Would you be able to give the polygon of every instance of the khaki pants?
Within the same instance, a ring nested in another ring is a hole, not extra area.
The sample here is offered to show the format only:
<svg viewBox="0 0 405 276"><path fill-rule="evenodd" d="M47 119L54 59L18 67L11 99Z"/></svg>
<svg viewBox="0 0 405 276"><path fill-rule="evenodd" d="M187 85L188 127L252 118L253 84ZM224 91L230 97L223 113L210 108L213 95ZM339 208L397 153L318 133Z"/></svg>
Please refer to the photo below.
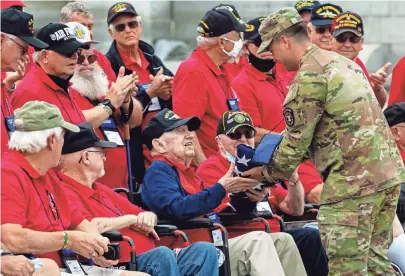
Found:
<svg viewBox="0 0 405 276"><path fill-rule="evenodd" d="M289 234L283 233L272 233L268 234L260 231L255 231L229 240L231 276L242 276L246 275L257 276L305 276L307 275L298 250L293 239Z"/></svg>

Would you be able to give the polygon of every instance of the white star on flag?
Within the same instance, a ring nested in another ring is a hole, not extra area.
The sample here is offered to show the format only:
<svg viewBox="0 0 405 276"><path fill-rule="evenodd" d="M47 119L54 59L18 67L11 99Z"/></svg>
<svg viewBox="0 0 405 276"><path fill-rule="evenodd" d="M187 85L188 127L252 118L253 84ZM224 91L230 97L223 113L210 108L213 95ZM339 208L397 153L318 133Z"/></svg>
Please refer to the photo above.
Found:
<svg viewBox="0 0 405 276"><path fill-rule="evenodd" d="M234 171L237 175L238 177L242 172L238 170L237 166L235 166Z"/></svg>
<svg viewBox="0 0 405 276"><path fill-rule="evenodd" d="M238 158L237 163L239 163L245 165L247 168L248 166L248 162L252 160L250 159L246 159L246 157L244 154L242 158Z"/></svg>

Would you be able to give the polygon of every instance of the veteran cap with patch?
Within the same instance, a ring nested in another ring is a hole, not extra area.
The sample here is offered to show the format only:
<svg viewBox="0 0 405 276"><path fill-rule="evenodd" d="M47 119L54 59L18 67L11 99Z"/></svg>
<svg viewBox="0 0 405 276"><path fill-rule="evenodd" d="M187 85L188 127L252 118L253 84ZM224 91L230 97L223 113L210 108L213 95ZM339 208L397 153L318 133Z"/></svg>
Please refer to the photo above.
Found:
<svg viewBox="0 0 405 276"><path fill-rule="evenodd" d="M235 30L241 32L249 32L254 31L254 26L248 25L238 16L237 12L235 13L236 10L229 5L222 5L213 10L209 10L200 21L198 25L197 30L200 36L207 37L217 37Z"/></svg>
<svg viewBox="0 0 405 276"><path fill-rule="evenodd" d="M344 12L337 16L333 21L331 29L332 31L332 35L335 37L345 32L351 32L357 35L358 36L363 36L364 34L363 22L361 17L357 14L352 12Z"/></svg>
<svg viewBox="0 0 405 276"><path fill-rule="evenodd" d="M72 22L74 21L66 23L66 24L72 31L78 41L85 44L97 44L100 42L98 41L92 40L91 37L89 29L85 26L78 22Z"/></svg>
<svg viewBox="0 0 405 276"><path fill-rule="evenodd" d="M401 123L405 123L405 102L399 102L401 103L397 103L393 104L384 110L384 114L389 126L394 126Z"/></svg>
<svg viewBox="0 0 405 276"><path fill-rule="evenodd" d="M300 0L294 6L298 13L300 13L304 11L311 11L313 7L320 4L320 2L319 1L309 0Z"/></svg>
<svg viewBox="0 0 405 276"><path fill-rule="evenodd" d="M124 2L118 2L109 8L107 16L107 24L108 24L112 23L115 19L117 17L122 14L128 14L136 16L138 16L138 14L135 9L130 3Z"/></svg>
<svg viewBox="0 0 405 276"><path fill-rule="evenodd" d="M54 105L41 101L29 101L19 108L14 111L14 122L16 131L21 131L25 132L45 130L54 128L61 127L69 131L75 132L79 132L79 127L73 124L66 122L61 114L59 108Z"/></svg>
<svg viewBox="0 0 405 276"><path fill-rule="evenodd" d="M221 117L218 123L217 130L217 135L224 134L228 135L229 134L234 133L241 127L246 126L256 131L252 120L249 114L243 111L226 111Z"/></svg>
<svg viewBox="0 0 405 276"><path fill-rule="evenodd" d="M198 117L193 117L182 119L176 114L172 111L166 108L154 116L153 116L145 128L142 133L142 139L144 144L150 149L152 149L152 140L160 137L163 133L167 132L184 125L187 125L189 131L193 131L197 130L200 126L201 122Z"/></svg>
<svg viewBox="0 0 405 276"><path fill-rule="evenodd" d="M260 35L258 30L259 30L261 23L264 21L265 17L257 17L247 22L247 24L254 26L254 31L245 33L244 36L244 40L247 41L252 41L255 45L255 46L259 47L262 42Z"/></svg>
<svg viewBox="0 0 405 276"><path fill-rule="evenodd" d="M302 17L299 14L295 8L283 8L274 13L270 15L264 20L263 20L261 25L259 29L259 33L263 42L261 44L257 53L261 53L267 51L269 46L276 35L277 35L288 28L303 21Z"/></svg>
<svg viewBox="0 0 405 276"><path fill-rule="evenodd" d="M343 12L342 8L339 6L333 4L327 3L323 4L321 4L313 7L311 16L310 21L312 25L317 26L321 26L332 25L334 18Z"/></svg>

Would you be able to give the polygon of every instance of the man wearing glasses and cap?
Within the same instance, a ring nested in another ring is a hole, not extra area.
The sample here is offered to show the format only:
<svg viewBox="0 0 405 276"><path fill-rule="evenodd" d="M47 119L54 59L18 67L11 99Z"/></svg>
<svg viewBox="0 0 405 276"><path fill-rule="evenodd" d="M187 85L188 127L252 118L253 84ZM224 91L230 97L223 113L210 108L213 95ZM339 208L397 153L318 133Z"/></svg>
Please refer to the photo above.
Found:
<svg viewBox="0 0 405 276"><path fill-rule="evenodd" d="M215 127L217 122L224 112L228 110L239 110L237 95L231 88L230 84L234 76L228 71L224 64L233 60L238 57L243 46L242 33L244 32L253 31L253 26L246 24L236 15L232 7L224 5L208 11L200 21L197 28L198 33L197 42L197 47L187 59L181 63L174 80L173 89L173 110L182 117L198 116L201 121L201 128L196 131L198 139L196 146L197 148L201 147L206 157L216 154L216 145L215 141L216 131ZM206 158L202 156L202 161Z"/></svg>
<svg viewBox="0 0 405 276"><path fill-rule="evenodd" d="M13 108L9 100L9 92L13 91L15 87L15 83L10 83L6 81L6 72L13 72L25 70L25 63L26 55L29 45L32 45L42 49L48 47L48 45L40 40L34 37L33 32L33 26L34 20L32 15L13 8L1 9L1 94L1 109L2 113L1 124L1 151L3 152L8 150L7 145L9 137L14 130L13 112Z"/></svg>
<svg viewBox="0 0 405 276"><path fill-rule="evenodd" d="M82 111L87 121L92 123L98 136L103 139L116 143L119 146L108 150L110 157L106 163L106 175L99 180L111 188L124 187L128 187L128 171L126 151L124 144L124 122L129 124L130 129L141 124L142 118L142 105L132 96L134 91L125 94L125 90L116 90L114 86L110 87L110 82L105 72L98 62L98 56L93 51L92 47L89 49L83 49L78 59L78 63L73 76L70 80L72 84L72 90L71 95ZM99 42L91 39L89 30L84 26L77 22L69 22L65 24L70 27L79 42L87 44L91 46ZM130 85L137 82L137 77L135 72L124 77L124 68L122 67L121 71L116 83L122 85ZM117 107L117 111L111 115L98 107L96 106L108 98Z"/></svg>
<svg viewBox="0 0 405 276"><path fill-rule="evenodd" d="M307 26L308 35L312 43L316 44L320 48L328 51L332 50L332 43L333 39L332 34L331 27L334 18L338 15L343 12L342 7L328 3L324 4L320 4L312 8L311 14L310 21Z"/></svg>
<svg viewBox="0 0 405 276"><path fill-rule="evenodd" d="M289 177L303 160L312 159L324 182L318 219L321 238L329 258L329 275L367 275L367 273L374 275L395 275L386 255L388 247L392 240L392 223L394 219L400 188L400 183L404 181L405 168L396 145L374 93L359 66L353 62L335 53L323 50L311 43L305 29L305 24L295 9L284 8L268 16L263 22L259 30L263 41L258 52L271 51L275 61L279 61L289 70L299 70L289 88L289 92L283 105L284 109L283 113L287 127L282 139L268 164L258 169L253 169L241 174L258 180L265 178L272 183Z"/></svg>
<svg viewBox="0 0 405 276"><path fill-rule="evenodd" d="M334 40L332 50L355 62L360 66L371 85L381 107L384 107L387 97L387 93L384 86L388 76L387 71L391 65L391 63L387 63L374 74L369 74L364 64L358 56L360 51L363 49L364 35L364 28L361 16L352 12L344 12L335 18L332 25L332 33Z"/></svg>

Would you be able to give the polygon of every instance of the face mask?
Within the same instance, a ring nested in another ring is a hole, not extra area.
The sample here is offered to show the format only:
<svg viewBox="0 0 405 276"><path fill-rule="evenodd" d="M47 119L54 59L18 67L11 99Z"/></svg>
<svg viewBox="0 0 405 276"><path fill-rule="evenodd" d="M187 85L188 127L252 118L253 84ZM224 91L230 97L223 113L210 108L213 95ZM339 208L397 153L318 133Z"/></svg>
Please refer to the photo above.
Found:
<svg viewBox="0 0 405 276"><path fill-rule="evenodd" d="M249 63L258 70L262 72L267 73L275 66L275 63L273 59L269 60L265 59L261 59L252 54L248 48L249 54L248 59L249 57Z"/></svg>
<svg viewBox="0 0 405 276"><path fill-rule="evenodd" d="M236 158L229 153L227 151L225 154L225 157L230 163L235 164L236 160Z"/></svg>
<svg viewBox="0 0 405 276"><path fill-rule="evenodd" d="M235 58L238 56L243 46L243 42L241 38L237 41L234 41L224 37L222 38L233 43L234 45L233 49L229 52L228 52L224 49L222 49L224 53L225 53L229 56Z"/></svg>

